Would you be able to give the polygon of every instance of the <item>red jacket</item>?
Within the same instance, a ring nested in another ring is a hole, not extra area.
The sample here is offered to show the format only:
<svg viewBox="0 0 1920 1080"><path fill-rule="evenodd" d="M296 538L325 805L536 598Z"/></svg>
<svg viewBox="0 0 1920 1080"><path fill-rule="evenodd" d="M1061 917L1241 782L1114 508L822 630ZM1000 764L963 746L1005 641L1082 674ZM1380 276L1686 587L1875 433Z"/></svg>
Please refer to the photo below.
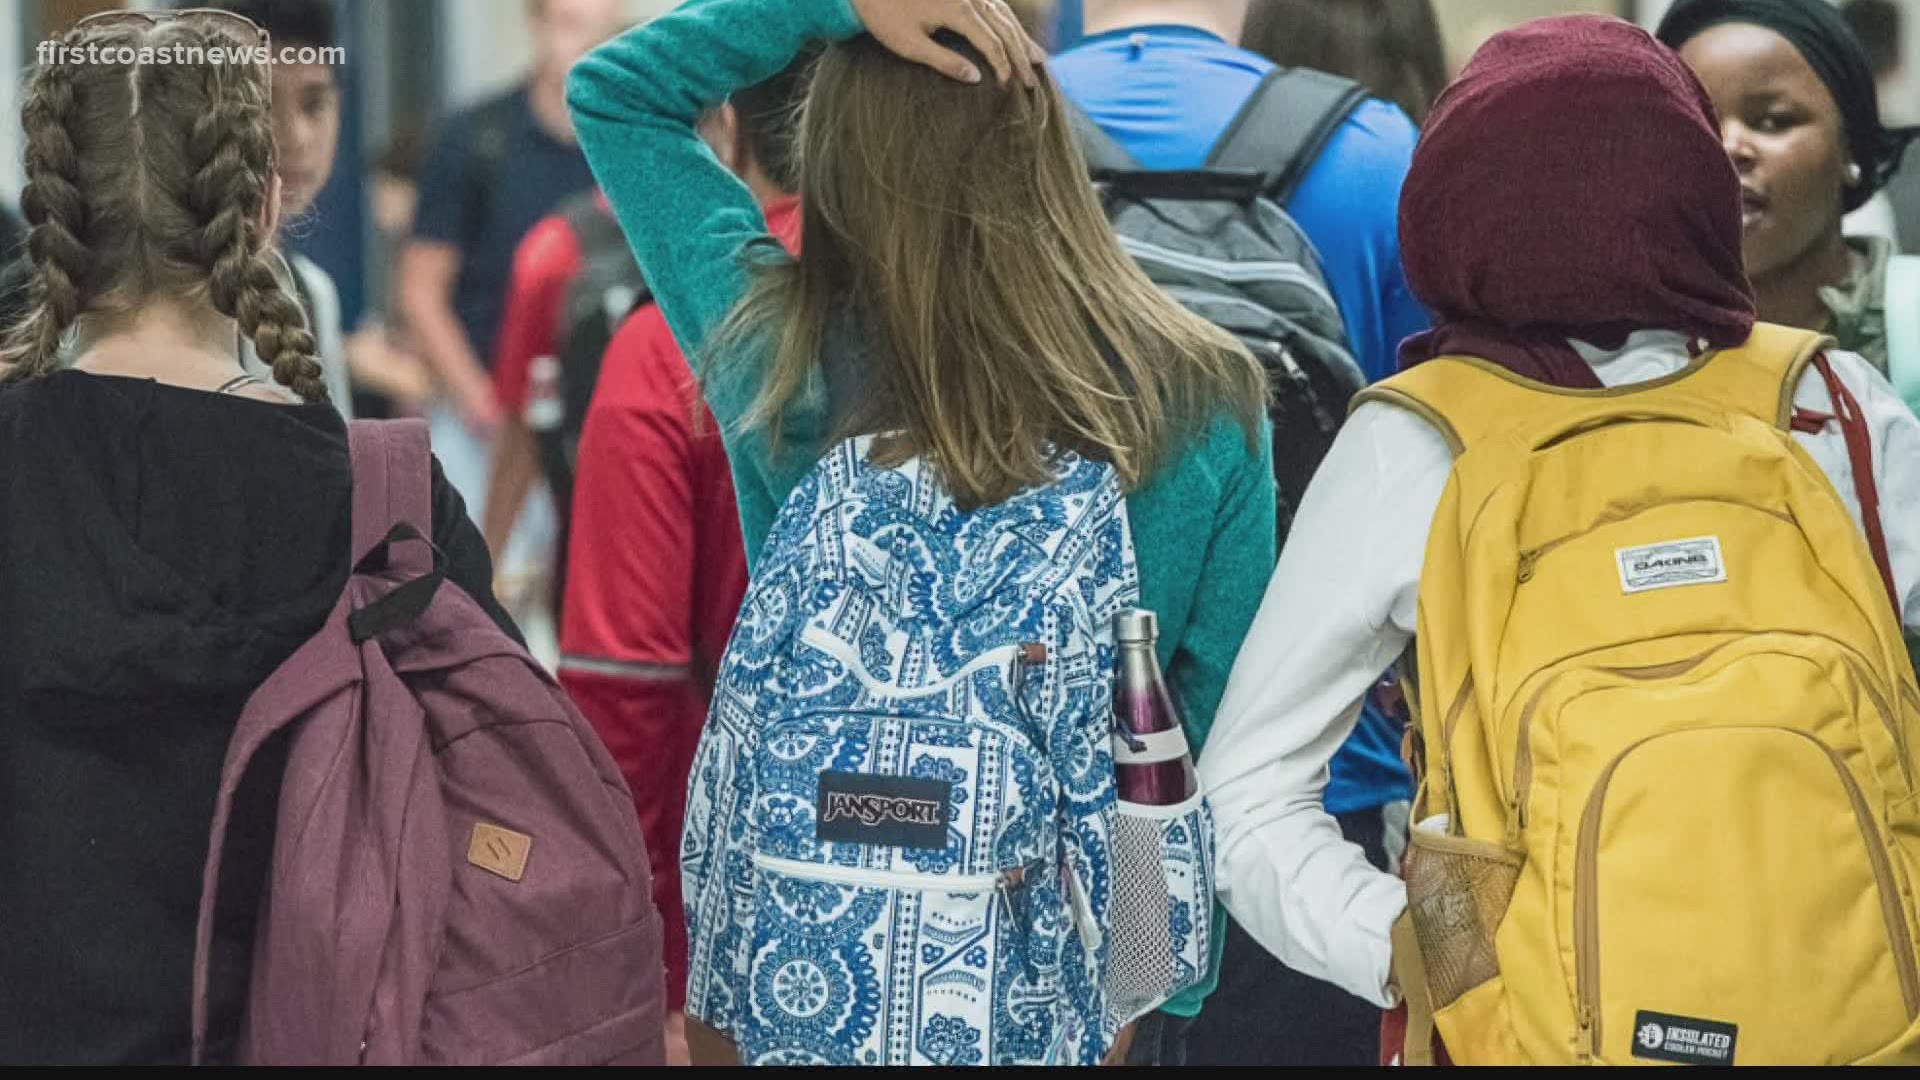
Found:
<svg viewBox="0 0 1920 1080"><path fill-rule="evenodd" d="M632 789L652 861L656 903L665 921L670 1008L683 1006L687 960L678 860L688 777L709 701L713 677L746 590L747 569L731 475L716 422L700 400L694 377L657 307L647 306L632 314L611 341L582 435L577 466L561 638L561 680L611 750ZM792 239L799 225L797 199L768 206L768 222L776 234Z"/></svg>

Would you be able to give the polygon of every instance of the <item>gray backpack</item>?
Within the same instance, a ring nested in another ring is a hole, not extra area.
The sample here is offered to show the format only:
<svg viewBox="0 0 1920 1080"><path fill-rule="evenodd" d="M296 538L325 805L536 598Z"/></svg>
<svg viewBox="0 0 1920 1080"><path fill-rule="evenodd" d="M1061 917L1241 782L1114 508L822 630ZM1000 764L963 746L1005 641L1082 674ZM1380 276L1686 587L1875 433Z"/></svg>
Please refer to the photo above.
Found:
<svg viewBox="0 0 1920 1080"><path fill-rule="evenodd" d="M1083 113L1072 110L1075 129L1119 241L1151 279L1188 309L1239 338L1270 373L1274 465L1279 492L1279 534L1283 540L1310 478L1330 447L1352 396L1365 384L1315 248L1283 208L1328 139L1367 94L1357 83L1305 69L1278 69L1269 76L1230 125L1202 170L1147 171Z"/></svg>
<svg viewBox="0 0 1920 1080"><path fill-rule="evenodd" d="M589 192L566 203L560 210L582 253L579 269L566 288L557 331L557 386L549 396L529 401L526 421L539 444L544 473L563 517L570 516L572 487L580 440L607 349L626 319L652 297L620 226L597 192Z"/></svg>

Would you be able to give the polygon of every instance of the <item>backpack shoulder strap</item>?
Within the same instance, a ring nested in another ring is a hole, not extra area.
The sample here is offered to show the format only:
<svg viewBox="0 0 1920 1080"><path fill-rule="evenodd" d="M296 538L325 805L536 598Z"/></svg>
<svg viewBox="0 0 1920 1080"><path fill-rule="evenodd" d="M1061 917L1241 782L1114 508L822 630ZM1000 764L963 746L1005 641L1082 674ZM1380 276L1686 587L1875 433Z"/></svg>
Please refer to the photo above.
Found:
<svg viewBox="0 0 1920 1080"><path fill-rule="evenodd" d="M355 571L382 571L402 582L381 598L351 613L347 622L354 643L359 644L424 613L445 577L445 559L432 541L432 461L427 424L422 419L356 421L349 425L354 477L352 520Z"/></svg>
<svg viewBox="0 0 1920 1080"><path fill-rule="evenodd" d="M1812 359L1830 394L1848 451L1851 473L1862 516L1863 527L1875 564L1892 605L1896 626L1904 621L1903 605L1892 568L1889 548L1882 522L1869 427L1858 401L1834 370L1828 357L1823 352Z"/></svg>
<svg viewBox="0 0 1920 1080"><path fill-rule="evenodd" d="M1887 338L1888 368L1890 379L1896 390L1911 409L1920 412L1920 255L1895 255L1888 260L1884 287L1883 306Z"/></svg>
<svg viewBox="0 0 1920 1080"><path fill-rule="evenodd" d="M431 453L427 425L420 419L354 421L349 427L353 474L352 532L354 561L356 566L387 540L395 526L409 525L423 538L433 534L432 509Z"/></svg>
<svg viewBox="0 0 1920 1080"><path fill-rule="evenodd" d="M1365 88L1352 80L1305 68L1279 68L1268 75L1227 129L1207 160L1210 168L1253 170L1267 175L1266 194L1284 208L1306 174L1336 130L1369 95Z"/></svg>
<svg viewBox="0 0 1920 1080"><path fill-rule="evenodd" d="M1746 344L1705 355L1683 370L1660 380L1600 390L1558 390L1529 382L1482 358L1441 356L1356 394L1352 408L1373 400L1413 411L1438 427L1456 453L1492 435L1521 427L1546 429L1579 417L1599 416L1615 409L1637 409L1660 403L1676 406L1685 401L1745 414L1785 430L1795 423L1793 400L1796 387L1807 368L1833 341L1817 333L1758 323Z"/></svg>
<svg viewBox="0 0 1920 1080"><path fill-rule="evenodd" d="M1455 455L1512 424L1512 418L1537 414L1544 402L1553 396L1524 385L1489 361L1468 357L1440 357L1425 362L1359 392L1350 402L1349 413L1369 402L1388 404L1414 413L1433 425L1444 438Z"/></svg>
<svg viewBox="0 0 1920 1080"><path fill-rule="evenodd" d="M250 763L267 739L345 685L355 667L348 658L366 637L358 623L369 616L387 626L424 607L439 582L438 559L408 549L431 551L431 451L424 420L375 421L350 422L348 429L353 472L352 559L357 570L374 555L385 554L385 566L413 578L346 619L354 642L346 644L333 623L308 642L249 699L230 739L212 819L196 930L191 1011L191 1061L205 1063L213 925L234 798ZM424 565L424 574L414 578L413 566ZM398 543L413 538L423 543Z"/></svg>
<svg viewBox="0 0 1920 1080"><path fill-rule="evenodd" d="M1794 425L1794 399L1798 386L1809 365L1825 350L1834 347L1833 340L1819 333L1766 323L1756 323L1745 344L1712 353L1673 388L1677 391L1716 402L1784 430Z"/></svg>
<svg viewBox="0 0 1920 1080"><path fill-rule="evenodd" d="M1071 102L1067 102L1066 111L1072 133L1087 160L1094 181L1102 181L1116 174L1139 171L1141 167L1138 162L1119 142L1109 135L1083 110Z"/></svg>

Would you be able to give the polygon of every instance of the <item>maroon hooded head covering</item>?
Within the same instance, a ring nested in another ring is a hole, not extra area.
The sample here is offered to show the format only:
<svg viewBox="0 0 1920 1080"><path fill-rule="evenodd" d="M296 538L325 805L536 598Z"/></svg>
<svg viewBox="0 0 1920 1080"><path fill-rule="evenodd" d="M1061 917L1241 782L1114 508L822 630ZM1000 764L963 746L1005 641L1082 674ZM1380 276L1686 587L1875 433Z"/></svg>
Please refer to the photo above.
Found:
<svg viewBox="0 0 1920 1080"><path fill-rule="evenodd" d="M1636 329L1683 331L1700 346L1731 347L1746 341L1756 316L1743 264L1740 188L1707 93L1679 56L1633 25L1611 17L1571 16L1536 20L1492 38L1438 100L1419 143L1402 195L1399 224L1403 262L1414 293L1436 315L1436 328L1402 343L1402 368L1448 353L1485 357L1521 375L1562 387L1598 387L1593 371L1566 343L1571 338L1617 348Z"/></svg>

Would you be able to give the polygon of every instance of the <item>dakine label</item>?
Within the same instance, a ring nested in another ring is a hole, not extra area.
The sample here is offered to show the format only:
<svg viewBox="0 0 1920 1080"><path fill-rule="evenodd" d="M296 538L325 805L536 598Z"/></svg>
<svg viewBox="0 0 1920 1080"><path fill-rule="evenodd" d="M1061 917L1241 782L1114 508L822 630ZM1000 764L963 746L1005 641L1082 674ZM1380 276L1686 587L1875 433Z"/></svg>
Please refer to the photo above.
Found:
<svg viewBox="0 0 1920 1080"><path fill-rule="evenodd" d="M1703 537L1617 550L1616 554L1623 591L1628 594L1685 586L1725 582L1727 575L1720 542L1717 537Z"/></svg>
<svg viewBox="0 0 1920 1080"><path fill-rule="evenodd" d="M952 782L945 781L825 771L819 778L815 839L822 841L943 851L948 845L947 828L951 806Z"/></svg>
<svg viewBox="0 0 1920 1080"><path fill-rule="evenodd" d="M1639 1058L1683 1064L1729 1066L1734 1063L1737 1025L1641 1010L1636 1013L1632 1054Z"/></svg>

